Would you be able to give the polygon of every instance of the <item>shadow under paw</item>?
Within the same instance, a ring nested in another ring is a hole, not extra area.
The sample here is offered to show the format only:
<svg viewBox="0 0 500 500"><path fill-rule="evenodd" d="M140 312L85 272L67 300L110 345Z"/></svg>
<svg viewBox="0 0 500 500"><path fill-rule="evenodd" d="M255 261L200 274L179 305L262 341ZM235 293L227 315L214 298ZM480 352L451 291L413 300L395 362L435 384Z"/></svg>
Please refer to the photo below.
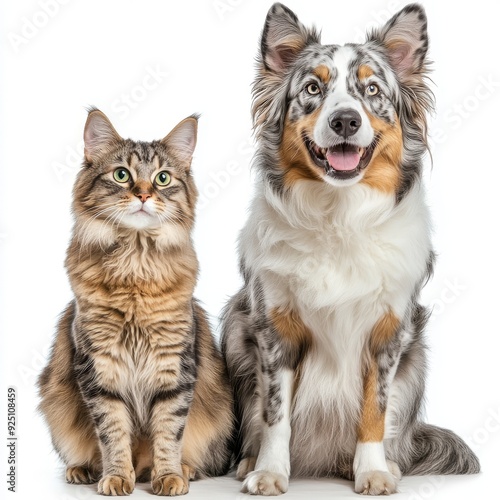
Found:
<svg viewBox="0 0 500 500"><path fill-rule="evenodd" d="M141 483L147 483L151 481L151 468L147 467L138 472L136 482Z"/></svg>

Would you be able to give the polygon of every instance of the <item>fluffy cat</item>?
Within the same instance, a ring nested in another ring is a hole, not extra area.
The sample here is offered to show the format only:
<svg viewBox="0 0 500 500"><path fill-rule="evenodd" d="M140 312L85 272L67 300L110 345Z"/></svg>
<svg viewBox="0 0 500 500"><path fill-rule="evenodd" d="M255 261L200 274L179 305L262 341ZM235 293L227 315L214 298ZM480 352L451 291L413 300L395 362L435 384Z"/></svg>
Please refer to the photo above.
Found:
<svg viewBox="0 0 500 500"><path fill-rule="evenodd" d="M122 139L102 111L91 109L84 130L85 161L75 183L73 208L75 223L65 265L75 297L62 314L49 362L39 380L41 399L40 409L48 423L55 448L66 465L66 480L71 483L98 483L98 492L107 495L123 495L132 493L136 481L151 481L153 492L159 495L175 495L188 493L190 478L226 474L230 463L233 422L231 394L221 356L214 344L204 310L192 297L199 267L191 238L197 192L190 169L197 133L197 118L192 116L180 122L163 140L148 143Z"/></svg>

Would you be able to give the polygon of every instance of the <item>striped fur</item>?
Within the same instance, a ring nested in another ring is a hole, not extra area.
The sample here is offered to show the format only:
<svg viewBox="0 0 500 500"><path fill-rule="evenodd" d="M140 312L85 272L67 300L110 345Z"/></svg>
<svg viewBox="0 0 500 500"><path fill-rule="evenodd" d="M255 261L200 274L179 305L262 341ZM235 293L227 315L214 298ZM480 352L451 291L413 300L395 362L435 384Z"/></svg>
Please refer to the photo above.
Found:
<svg viewBox="0 0 500 500"><path fill-rule="evenodd" d="M229 468L233 422L230 392L222 359L214 344L205 313L193 297L198 265L190 236L197 194L190 170L191 157L196 139L196 118L183 120L164 140L147 143L121 139L105 116L99 110L91 110L85 129L85 163L77 178L74 191L75 226L65 262L75 298L62 315L49 363L40 377L41 410L49 426L54 446L66 465L66 480L72 483L98 482L98 493L109 495L131 494L136 480L152 482L153 492L162 495L186 494L190 478L225 474Z"/></svg>
<svg viewBox="0 0 500 500"><path fill-rule="evenodd" d="M463 474L479 472L479 460L456 434L421 422L426 364L424 329L429 313L419 303L419 292L432 273L434 258L430 236L430 217L421 183L422 158L427 148L426 115L433 105L430 91L426 84L428 38L425 13L420 5L408 5L383 27L369 34L365 44L321 45L318 31L305 28L294 13L279 3L269 10L262 36L257 77L254 84L254 121L258 143L255 165L259 175L249 218L238 241L244 286L229 302L223 314L222 346L234 392L239 423L237 477L243 480L243 490L253 494L276 495L287 491L289 476L338 476L354 480L355 492L378 495L393 493L402 474Z"/></svg>

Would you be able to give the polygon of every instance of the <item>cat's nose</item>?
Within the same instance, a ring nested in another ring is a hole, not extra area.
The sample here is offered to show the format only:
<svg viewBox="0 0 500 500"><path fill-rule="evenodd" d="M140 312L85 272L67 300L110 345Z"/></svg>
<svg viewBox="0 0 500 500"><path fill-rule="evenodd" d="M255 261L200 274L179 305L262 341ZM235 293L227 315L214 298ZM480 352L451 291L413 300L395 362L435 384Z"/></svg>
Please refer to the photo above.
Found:
<svg viewBox="0 0 500 500"><path fill-rule="evenodd" d="M144 204L150 197L151 199L151 194L147 193L140 193L136 195Z"/></svg>

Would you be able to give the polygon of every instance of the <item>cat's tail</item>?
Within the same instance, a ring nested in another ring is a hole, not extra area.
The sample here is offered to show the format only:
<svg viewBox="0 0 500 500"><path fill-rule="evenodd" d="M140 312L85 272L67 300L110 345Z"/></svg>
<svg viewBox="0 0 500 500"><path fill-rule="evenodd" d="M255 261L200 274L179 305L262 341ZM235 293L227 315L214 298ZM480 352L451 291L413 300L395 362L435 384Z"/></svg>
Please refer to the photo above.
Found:
<svg viewBox="0 0 500 500"><path fill-rule="evenodd" d="M452 474L474 474L480 472L480 464L478 458L466 443L452 431L423 423L419 423L413 428L412 443L412 461L403 473L410 475L429 475Z"/></svg>

